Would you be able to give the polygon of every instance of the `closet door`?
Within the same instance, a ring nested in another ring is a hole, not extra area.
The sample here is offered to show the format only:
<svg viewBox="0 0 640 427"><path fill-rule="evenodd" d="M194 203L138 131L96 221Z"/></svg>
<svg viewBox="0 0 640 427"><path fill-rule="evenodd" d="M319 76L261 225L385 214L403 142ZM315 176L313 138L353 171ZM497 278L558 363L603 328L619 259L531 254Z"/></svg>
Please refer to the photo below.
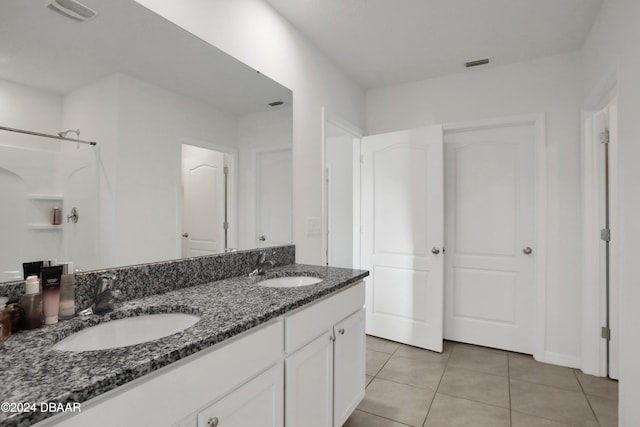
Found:
<svg viewBox="0 0 640 427"><path fill-rule="evenodd" d="M444 223L442 126L432 126L423 128L364 137L362 141L362 268L369 270L371 275L366 278L366 326L368 334L436 351L442 351L443 329L443 257Z"/></svg>
<svg viewBox="0 0 640 427"><path fill-rule="evenodd" d="M537 252L535 237L535 132L533 124L504 125L448 131L445 135L446 229L447 253L445 268L445 338L457 341L531 354L533 350L535 293L534 269Z"/></svg>

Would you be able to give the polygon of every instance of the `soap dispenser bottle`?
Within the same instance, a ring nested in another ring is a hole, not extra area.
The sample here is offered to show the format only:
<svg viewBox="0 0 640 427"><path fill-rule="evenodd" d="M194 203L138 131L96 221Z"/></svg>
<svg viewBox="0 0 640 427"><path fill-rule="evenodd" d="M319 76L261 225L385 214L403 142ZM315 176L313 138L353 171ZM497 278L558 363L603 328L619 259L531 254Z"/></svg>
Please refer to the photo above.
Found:
<svg viewBox="0 0 640 427"><path fill-rule="evenodd" d="M32 275L26 279L26 293L20 298L20 305L24 311L22 319L22 329L26 330L38 328L42 327L43 311L42 297L40 293L40 286L38 276Z"/></svg>

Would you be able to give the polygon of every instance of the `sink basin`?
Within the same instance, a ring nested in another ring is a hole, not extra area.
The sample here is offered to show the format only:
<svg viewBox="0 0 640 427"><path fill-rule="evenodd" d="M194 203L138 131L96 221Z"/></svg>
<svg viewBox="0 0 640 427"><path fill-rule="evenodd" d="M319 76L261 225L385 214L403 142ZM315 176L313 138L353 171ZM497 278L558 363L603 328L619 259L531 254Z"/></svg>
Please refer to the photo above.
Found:
<svg viewBox="0 0 640 427"><path fill-rule="evenodd" d="M322 281L323 279L315 277L307 276L286 276L284 277L278 277L258 282L257 284L261 286L270 287L282 288L289 287L296 287L309 285L316 284Z"/></svg>
<svg viewBox="0 0 640 427"><path fill-rule="evenodd" d="M75 333L60 341L52 347L56 350L77 352L118 348L147 342L168 336L186 329L192 326L200 320L199 316L181 313L165 313L132 317L110 321L87 328Z"/></svg>

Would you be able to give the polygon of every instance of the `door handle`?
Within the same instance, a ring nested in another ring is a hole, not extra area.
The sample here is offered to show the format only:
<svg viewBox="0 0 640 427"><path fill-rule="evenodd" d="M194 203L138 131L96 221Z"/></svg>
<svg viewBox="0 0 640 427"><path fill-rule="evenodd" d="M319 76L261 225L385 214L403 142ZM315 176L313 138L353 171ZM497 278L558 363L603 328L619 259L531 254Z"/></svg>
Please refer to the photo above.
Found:
<svg viewBox="0 0 640 427"><path fill-rule="evenodd" d="M524 254L529 255L533 252L531 247L525 247L523 250L523 252Z"/></svg>
<svg viewBox="0 0 640 427"><path fill-rule="evenodd" d="M440 248L436 247L433 247L431 252L434 254L436 254L436 255L440 253Z"/></svg>
<svg viewBox="0 0 640 427"><path fill-rule="evenodd" d="M266 239L267 238L263 235L262 234L259 238L260 241L265 241Z"/></svg>
<svg viewBox="0 0 640 427"><path fill-rule="evenodd" d="M182 237L187 238L189 237L189 233L184 233L183 232Z"/></svg>

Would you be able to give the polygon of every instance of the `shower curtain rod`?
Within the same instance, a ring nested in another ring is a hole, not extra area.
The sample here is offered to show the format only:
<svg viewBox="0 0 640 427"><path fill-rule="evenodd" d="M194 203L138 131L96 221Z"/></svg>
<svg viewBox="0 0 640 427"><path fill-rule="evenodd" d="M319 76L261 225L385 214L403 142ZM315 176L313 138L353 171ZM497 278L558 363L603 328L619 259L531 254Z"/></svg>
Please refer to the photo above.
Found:
<svg viewBox="0 0 640 427"><path fill-rule="evenodd" d="M55 139L68 141L96 146L98 144L93 141L87 141L78 139L74 139L61 136L31 131L13 128L8 127L0 126L0 130L2 130L19 133L37 136Z"/></svg>

